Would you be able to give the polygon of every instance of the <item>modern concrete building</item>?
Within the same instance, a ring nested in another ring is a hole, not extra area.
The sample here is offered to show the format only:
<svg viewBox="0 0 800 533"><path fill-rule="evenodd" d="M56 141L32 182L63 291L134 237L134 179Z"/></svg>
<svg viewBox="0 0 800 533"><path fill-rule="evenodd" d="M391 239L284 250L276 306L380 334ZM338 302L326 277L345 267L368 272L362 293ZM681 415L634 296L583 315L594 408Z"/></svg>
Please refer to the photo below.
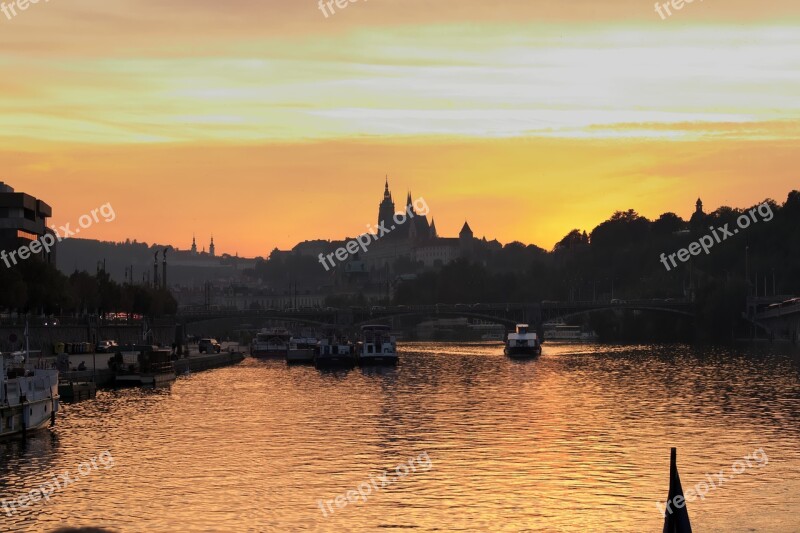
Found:
<svg viewBox="0 0 800 533"><path fill-rule="evenodd" d="M15 192L13 188L0 181L0 250L10 252L41 238L47 233L53 234L52 230L48 228L47 221L52 215L52 208L46 203L28 194ZM48 263L55 263L55 245L49 251L43 250L37 255Z"/></svg>

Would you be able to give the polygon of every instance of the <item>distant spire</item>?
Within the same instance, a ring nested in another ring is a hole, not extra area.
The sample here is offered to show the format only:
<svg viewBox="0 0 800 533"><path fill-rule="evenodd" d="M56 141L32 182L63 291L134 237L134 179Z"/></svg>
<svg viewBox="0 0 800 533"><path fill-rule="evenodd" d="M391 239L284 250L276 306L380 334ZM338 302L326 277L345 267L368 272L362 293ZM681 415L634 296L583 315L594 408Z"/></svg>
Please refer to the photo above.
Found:
<svg viewBox="0 0 800 533"><path fill-rule="evenodd" d="M386 177L384 195L384 200L388 200L391 201L391 194L389 189L388 180L388 175L387 173Z"/></svg>

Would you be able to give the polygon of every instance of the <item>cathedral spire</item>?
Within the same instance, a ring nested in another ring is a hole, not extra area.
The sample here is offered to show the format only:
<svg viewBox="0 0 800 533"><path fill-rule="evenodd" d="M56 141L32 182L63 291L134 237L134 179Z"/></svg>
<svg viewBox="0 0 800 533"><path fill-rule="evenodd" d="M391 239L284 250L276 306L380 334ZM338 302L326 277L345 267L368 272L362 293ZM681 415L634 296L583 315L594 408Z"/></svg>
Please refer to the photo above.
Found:
<svg viewBox="0 0 800 533"><path fill-rule="evenodd" d="M388 173L386 176L385 184L384 197L384 201L390 201L392 200L391 195L391 193L389 189L388 180Z"/></svg>

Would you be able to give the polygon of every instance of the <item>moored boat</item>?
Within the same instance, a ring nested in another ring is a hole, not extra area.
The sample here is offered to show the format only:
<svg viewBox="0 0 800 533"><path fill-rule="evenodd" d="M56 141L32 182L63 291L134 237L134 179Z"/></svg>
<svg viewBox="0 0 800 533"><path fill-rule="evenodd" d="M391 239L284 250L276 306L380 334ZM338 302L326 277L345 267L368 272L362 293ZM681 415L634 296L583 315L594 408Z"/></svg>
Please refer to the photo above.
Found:
<svg viewBox="0 0 800 533"><path fill-rule="evenodd" d="M318 342L314 363L317 368L353 368L356 364L356 358L353 344L346 339L335 335L329 335Z"/></svg>
<svg viewBox="0 0 800 533"><path fill-rule="evenodd" d="M540 356L542 352L541 344L536 333L529 331L529 324L517 324L516 329L514 333L509 333L504 350L505 355L514 358L528 358Z"/></svg>
<svg viewBox="0 0 800 533"><path fill-rule="evenodd" d="M357 346L358 363L361 365L378 364L397 364L398 358L396 343L396 338L391 335L391 328L386 325L366 325L361 327L361 338Z"/></svg>
<svg viewBox="0 0 800 533"><path fill-rule="evenodd" d="M289 348L289 344L291 336L289 332L283 328L273 328L271 329L265 329L258 333L251 343L251 355L258 358L281 357L285 357Z"/></svg>
<svg viewBox="0 0 800 533"><path fill-rule="evenodd" d="M168 349L162 349L149 345L134 345L121 347L109 361L109 367L114 373L115 385L144 385L156 387L166 385L176 380L175 364L172 360L172 352Z"/></svg>
<svg viewBox="0 0 800 533"><path fill-rule="evenodd" d="M286 355L286 360L287 364L313 364L317 350L318 341L316 337L310 336L302 336L298 337L291 337Z"/></svg>
<svg viewBox="0 0 800 533"><path fill-rule="evenodd" d="M28 358L20 352L8 358L0 354L0 437L20 434L24 435L31 431L42 429L55 422L55 414L59 411L58 370L49 368L39 368L26 362Z"/></svg>

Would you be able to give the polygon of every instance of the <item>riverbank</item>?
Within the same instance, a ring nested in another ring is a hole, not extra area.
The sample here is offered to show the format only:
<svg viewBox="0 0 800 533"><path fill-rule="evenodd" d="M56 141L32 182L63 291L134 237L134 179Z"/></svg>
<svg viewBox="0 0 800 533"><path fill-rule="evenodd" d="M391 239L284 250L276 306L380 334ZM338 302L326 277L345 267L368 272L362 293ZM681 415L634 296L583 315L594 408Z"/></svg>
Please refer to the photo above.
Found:
<svg viewBox="0 0 800 533"><path fill-rule="evenodd" d="M70 356L70 368L76 368L83 362L87 370L61 373L60 378L77 382L94 381L98 387L110 387L114 385L114 375L108 368L108 361L113 354L99 353L101 354L83 354ZM226 351L216 354L202 354L192 351L188 357L175 361L176 374L180 375L189 372L196 372L238 364L245 359L246 355L239 349L237 344L226 346ZM55 358L45 358L46 361L55 362Z"/></svg>

